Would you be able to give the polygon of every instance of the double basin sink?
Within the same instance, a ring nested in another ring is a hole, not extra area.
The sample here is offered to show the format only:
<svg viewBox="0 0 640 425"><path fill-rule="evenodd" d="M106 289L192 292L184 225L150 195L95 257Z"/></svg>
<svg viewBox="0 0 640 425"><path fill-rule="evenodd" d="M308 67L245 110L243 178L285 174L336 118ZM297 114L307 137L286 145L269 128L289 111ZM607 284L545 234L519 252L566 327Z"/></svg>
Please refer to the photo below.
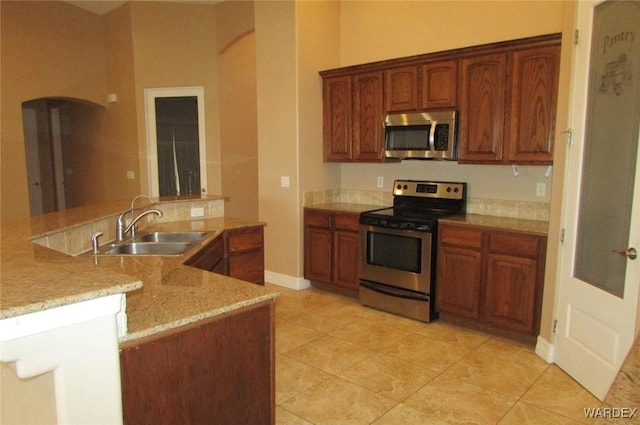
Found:
<svg viewBox="0 0 640 425"><path fill-rule="evenodd" d="M142 233L130 239L117 243L107 244L101 247L96 255L179 255L188 250L191 246L205 238L211 234L211 232L190 231L184 232L154 232Z"/></svg>

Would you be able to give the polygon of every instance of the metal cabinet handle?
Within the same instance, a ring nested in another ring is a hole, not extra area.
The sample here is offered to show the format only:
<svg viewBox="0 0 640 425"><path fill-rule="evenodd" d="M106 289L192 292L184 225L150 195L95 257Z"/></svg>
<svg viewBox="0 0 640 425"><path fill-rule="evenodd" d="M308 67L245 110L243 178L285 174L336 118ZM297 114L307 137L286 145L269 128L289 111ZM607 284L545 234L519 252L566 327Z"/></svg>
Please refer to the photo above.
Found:
<svg viewBox="0 0 640 425"><path fill-rule="evenodd" d="M631 260L635 260L637 257L637 252L635 248L631 247L625 250L613 250L613 252L617 254L628 258Z"/></svg>

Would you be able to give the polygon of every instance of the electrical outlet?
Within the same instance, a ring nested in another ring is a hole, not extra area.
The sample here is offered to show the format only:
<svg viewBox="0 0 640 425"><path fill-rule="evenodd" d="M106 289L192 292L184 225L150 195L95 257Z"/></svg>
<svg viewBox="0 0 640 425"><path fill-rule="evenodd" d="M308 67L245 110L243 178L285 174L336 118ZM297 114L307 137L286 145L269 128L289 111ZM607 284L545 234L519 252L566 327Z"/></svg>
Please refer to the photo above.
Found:
<svg viewBox="0 0 640 425"><path fill-rule="evenodd" d="M544 197L546 193L546 183L542 182L540 182L536 184L536 196L540 197Z"/></svg>
<svg viewBox="0 0 640 425"><path fill-rule="evenodd" d="M289 188L290 186L290 180L289 176L281 176L281 187L284 188Z"/></svg>
<svg viewBox="0 0 640 425"><path fill-rule="evenodd" d="M384 186L384 177L380 176L378 176L377 179L377 187L379 188L383 188Z"/></svg>
<svg viewBox="0 0 640 425"><path fill-rule="evenodd" d="M127 171L126 173L127 179L131 179L131 180L135 179L135 175L134 171Z"/></svg>
<svg viewBox="0 0 640 425"><path fill-rule="evenodd" d="M190 214L191 212L191 217L203 217L204 215L204 208L200 207L193 207L195 208L191 208Z"/></svg>

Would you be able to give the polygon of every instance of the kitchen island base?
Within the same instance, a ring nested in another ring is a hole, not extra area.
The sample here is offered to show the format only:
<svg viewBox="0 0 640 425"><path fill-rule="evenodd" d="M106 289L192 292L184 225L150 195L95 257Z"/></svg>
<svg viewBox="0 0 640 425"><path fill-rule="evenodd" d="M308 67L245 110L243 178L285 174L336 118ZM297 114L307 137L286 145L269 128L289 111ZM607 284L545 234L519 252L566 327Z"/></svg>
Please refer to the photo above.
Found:
<svg viewBox="0 0 640 425"><path fill-rule="evenodd" d="M275 424L275 302L269 301L209 320L144 339L132 341L122 345L120 354L124 419L124 424L168 424Z"/></svg>

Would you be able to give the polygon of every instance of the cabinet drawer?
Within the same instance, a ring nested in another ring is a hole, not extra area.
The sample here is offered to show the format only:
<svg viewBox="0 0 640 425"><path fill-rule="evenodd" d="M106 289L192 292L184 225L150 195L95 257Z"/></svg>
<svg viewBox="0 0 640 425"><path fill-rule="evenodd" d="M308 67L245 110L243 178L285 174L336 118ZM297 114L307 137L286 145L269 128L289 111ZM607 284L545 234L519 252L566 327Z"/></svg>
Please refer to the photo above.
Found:
<svg viewBox="0 0 640 425"><path fill-rule="evenodd" d="M227 236L228 244L228 253L231 254L235 252L244 251L254 249L262 249L263 245L263 227L253 227L244 229L230 231Z"/></svg>
<svg viewBox="0 0 640 425"><path fill-rule="evenodd" d="M334 226L336 229L356 231L359 231L359 214L336 214L334 217L335 221L334 222Z"/></svg>
<svg viewBox="0 0 640 425"><path fill-rule="evenodd" d="M308 226L320 227L325 228L329 228L331 219L330 215L326 213L318 211L305 210L304 215L304 224Z"/></svg>
<svg viewBox="0 0 640 425"><path fill-rule="evenodd" d="M489 247L491 253L500 253L518 256L522 256L535 258L538 254L538 250L541 237L532 235L514 232L491 232Z"/></svg>
<svg viewBox="0 0 640 425"><path fill-rule="evenodd" d="M439 228L441 243L454 245L471 247L480 249L482 245L482 240L483 232L478 229L465 226L459 226L441 225Z"/></svg>

